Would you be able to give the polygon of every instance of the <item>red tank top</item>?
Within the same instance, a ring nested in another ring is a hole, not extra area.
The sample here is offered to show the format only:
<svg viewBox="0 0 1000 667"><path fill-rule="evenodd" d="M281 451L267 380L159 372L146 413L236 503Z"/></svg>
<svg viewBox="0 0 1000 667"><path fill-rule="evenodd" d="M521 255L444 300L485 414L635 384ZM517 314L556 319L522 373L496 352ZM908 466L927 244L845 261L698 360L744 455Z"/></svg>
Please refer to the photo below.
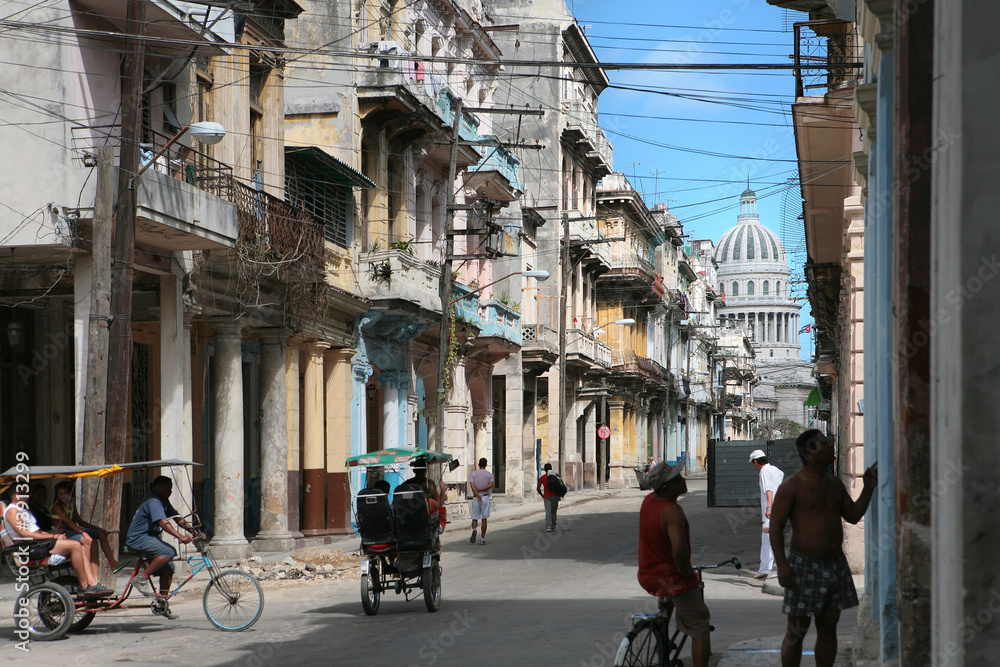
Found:
<svg viewBox="0 0 1000 667"><path fill-rule="evenodd" d="M678 573L673 555L673 549L668 533L661 524L661 515L666 508L677 503L650 493L643 501L640 512L640 523L638 580L643 589L652 595L663 597L672 596L697 586L699 582L696 576L684 577ZM690 546L689 526L685 517L684 528L685 536Z"/></svg>

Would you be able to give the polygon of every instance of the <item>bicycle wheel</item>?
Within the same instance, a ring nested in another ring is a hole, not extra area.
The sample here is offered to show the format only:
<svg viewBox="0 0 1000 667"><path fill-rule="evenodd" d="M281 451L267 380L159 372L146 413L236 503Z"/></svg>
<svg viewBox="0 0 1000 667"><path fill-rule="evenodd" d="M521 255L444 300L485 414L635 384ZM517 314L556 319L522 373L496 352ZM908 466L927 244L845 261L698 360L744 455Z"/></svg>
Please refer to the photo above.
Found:
<svg viewBox="0 0 1000 667"><path fill-rule="evenodd" d="M362 605L366 614L371 616L376 615L379 609L382 589L380 575L379 561L375 558L368 561L368 572L362 575L360 584Z"/></svg>
<svg viewBox="0 0 1000 667"><path fill-rule="evenodd" d="M47 641L59 639L67 633L74 619L74 602L69 593L61 586L53 582L46 582L32 586L25 594L15 600L14 613L15 629L27 630L30 640Z"/></svg>
<svg viewBox="0 0 1000 667"><path fill-rule="evenodd" d="M68 632L73 633L81 632L89 626L95 617L96 612L76 611ZM76 596L79 588L78 581L75 576L61 576L53 580L68 591L72 596Z"/></svg>
<svg viewBox="0 0 1000 667"><path fill-rule="evenodd" d="M435 612L439 610L441 599L441 571L439 562L435 559L430 567L424 568L422 574L422 579L423 595L426 608L430 612Z"/></svg>
<svg viewBox="0 0 1000 667"><path fill-rule="evenodd" d="M203 605L206 615L212 624L223 631L242 631L253 625L261 617L264 601L263 594L260 584L252 575L237 571L227 571L213 578L205 590L203 598Z"/></svg>
<svg viewBox="0 0 1000 667"><path fill-rule="evenodd" d="M655 623L647 620L639 623L634 626L622 641L614 663L616 667L660 667L664 664L665 656L663 643L659 629Z"/></svg>

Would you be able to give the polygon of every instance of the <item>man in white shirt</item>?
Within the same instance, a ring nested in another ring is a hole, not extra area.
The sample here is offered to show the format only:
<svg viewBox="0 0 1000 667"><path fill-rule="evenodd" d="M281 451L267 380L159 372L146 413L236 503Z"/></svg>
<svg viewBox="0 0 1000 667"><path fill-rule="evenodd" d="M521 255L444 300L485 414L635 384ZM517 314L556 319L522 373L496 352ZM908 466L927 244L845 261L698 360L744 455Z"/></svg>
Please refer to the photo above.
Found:
<svg viewBox="0 0 1000 667"><path fill-rule="evenodd" d="M470 474L468 482L471 495L470 506L470 514L472 521L472 533L469 541L474 544L476 540L478 522L482 520L482 529L480 541L480 545L485 545L485 538L490 510L490 502L492 489L494 485L494 477L492 473L486 470L487 462L486 458L480 458L478 462L479 468Z"/></svg>
<svg viewBox="0 0 1000 667"><path fill-rule="evenodd" d="M759 478L762 526L762 535L760 555L761 560L758 573L754 578L765 579L774 567L774 555L770 544L769 531L770 519L774 496L784 477L784 472L769 463L765 453L758 448L750 454L750 461L759 473Z"/></svg>

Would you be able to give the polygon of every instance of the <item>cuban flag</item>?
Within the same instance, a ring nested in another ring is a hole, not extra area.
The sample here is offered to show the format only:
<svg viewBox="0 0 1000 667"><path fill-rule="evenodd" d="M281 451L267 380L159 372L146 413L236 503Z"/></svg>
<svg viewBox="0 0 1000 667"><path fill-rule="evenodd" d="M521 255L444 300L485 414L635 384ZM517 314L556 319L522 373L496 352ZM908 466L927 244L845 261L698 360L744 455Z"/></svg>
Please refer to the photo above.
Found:
<svg viewBox="0 0 1000 667"><path fill-rule="evenodd" d="M800 329L798 333L800 334L807 333L811 333L813 330L813 325L814 324L810 323L800 328Z"/></svg>

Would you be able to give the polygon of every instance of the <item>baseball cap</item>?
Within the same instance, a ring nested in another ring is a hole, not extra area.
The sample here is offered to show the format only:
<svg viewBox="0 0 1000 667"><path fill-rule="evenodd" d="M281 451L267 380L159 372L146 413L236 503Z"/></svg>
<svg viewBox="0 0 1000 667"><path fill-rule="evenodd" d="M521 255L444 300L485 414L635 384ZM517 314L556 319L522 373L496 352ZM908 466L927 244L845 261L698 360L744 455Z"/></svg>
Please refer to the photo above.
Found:
<svg viewBox="0 0 1000 667"><path fill-rule="evenodd" d="M760 458L765 458L766 454L760 449L755 449L750 455L749 461L752 462Z"/></svg>
<svg viewBox="0 0 1000 667"><path fill-rule="evenodd" d="M646 475L646 482L650 489L655 490L667 482L676 477L682 472L680 463L672 466L665 462L661 462L654 465Z"/></svg>

